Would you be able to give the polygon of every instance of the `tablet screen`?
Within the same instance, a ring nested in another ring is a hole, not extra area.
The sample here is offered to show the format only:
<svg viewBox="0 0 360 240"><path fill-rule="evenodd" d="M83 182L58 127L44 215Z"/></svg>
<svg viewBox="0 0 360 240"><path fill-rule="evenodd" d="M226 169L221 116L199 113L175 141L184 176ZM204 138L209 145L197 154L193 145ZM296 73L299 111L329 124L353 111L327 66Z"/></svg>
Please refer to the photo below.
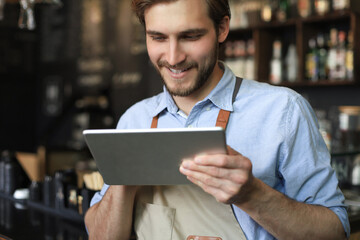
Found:
<svg viewBox="0 0 360 240"><path fill-rule="evenodd" d="M188 184L190 183L184 175L179 172L179 167L183 159L201 153L207 153L211 154L220 153L226 153L225 133L223 129L219 127L212 127L210 128L182 128L166 129L158 128L154 129L98 130L85 130L83 133L88 146L95 160L98 169L104 179L105 183L111 185L167 185Z"/></svg>

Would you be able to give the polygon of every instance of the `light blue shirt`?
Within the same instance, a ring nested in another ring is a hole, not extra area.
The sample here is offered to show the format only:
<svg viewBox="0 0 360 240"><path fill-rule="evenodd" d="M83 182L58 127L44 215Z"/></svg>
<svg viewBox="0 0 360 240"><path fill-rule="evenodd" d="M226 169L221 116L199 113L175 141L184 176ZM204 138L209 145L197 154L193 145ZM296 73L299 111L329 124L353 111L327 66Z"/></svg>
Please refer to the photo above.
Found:
<svg viewBox="0 0 360 240"><path fill-rule="evenodd" d="M340 218L348 237L350 233L350 228L343 195L338 187L338 181L334 171L330 165L330 155L319 131L317 121L313 111L308 102L299 94L287 88L279 87L244 79L234 103L232 101L232 95L235 84L235 76L227 66L221 80L218 84L206 98L195 105L188 116L184 115L178 108L165 88L163 92L151 98L146 99L134 105L120 118L117 128L128 129L150 128L152 118L160 113L158 128L210 127L215 126L219 108L231 111L229 122L226 131L226 140L228 145L251 160L253 167L253 175L268 185L291 198L304 203L326 206ZM244 211L233 205L235 215L247 238L256 240L267 239L274 239L269 233L254 221ZM91 205L101 200L108 187L104 185L103 189L94 196Z"/></svg>

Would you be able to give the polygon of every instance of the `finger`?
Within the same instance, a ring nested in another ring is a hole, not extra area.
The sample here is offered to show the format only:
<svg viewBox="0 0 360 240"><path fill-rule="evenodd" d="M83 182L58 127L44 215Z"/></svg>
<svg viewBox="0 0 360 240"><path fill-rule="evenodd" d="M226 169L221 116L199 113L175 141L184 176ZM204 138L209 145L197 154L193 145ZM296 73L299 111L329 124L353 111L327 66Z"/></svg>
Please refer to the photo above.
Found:
<svg viewBox="0 0 360 240"><path fill-rule="evenodd" d="M221 190L218 188L217 188L210 186L206 185L202 182L197 179L193 178L188 176L189 177L187 177L189 181L190 181L201 188L206 192L212 195L217 199L217 195L218 197L221 193Z"/></svg>
<svg viewBox="0 0 360 240"><path fill-rule="evenodd" d="M238 193L238 189L240 188L233 188L232 190L224 188L220 188L205 184L205 183L195 178L191 177L187 177L189 181L190 181L201 188L206 192L213 196L218 202L226 203L230 203L231 199L234 195ZM230 184L225 184L225 186L230 186Z"/></svg>
<svg viewBox="0 0 360 240"><path fill-rule="evenodd" d="M208 172L202 172L185 169L181 167L180 170L183 174L204 184L205 185L221 189L229 194L236 194L238 190L238 187L242 185L246 182L247 179L246 174L241 174L240 171L226 171L229 173L224 176L226 177L221 178L211 175L208 174Z"/></svg>
<svg viewBox="0 0 360 240"><path fill-rule="evenodd" d="M227 179L233 182L239 184L243 184L245 180L246 181L248 175L248 169L235 168L233 169L225 168L210 166L206 166L198 165L193 161L185 161L182 166L181 164L180 172L181 172L186 175L187 171L194 171L204 173L210 176L221 179Z"/></svg>
<svg viewBox="0 0 360 240"><path fill-rule="evenodd" d="M225 168L221 168L212 166L204 166L196 164L194 161L189 161L187 160L183 162L181 166L184 170L188 170L200 172L205 173L214 177L221 178L226 178L228 175L229 170Z"/></svg>
<svg viewBox="0 0 360 240"><path fill-rule="evenodd" d="M202 166L198 165L191 161L187 163L184 163L180 168L180 172L185 175L194 177L204 182L208 181L210 180L203 180L205 179L200 176L205 176L212 177L218 180L227 180L231 183L239 185L242 185L248 180L249 176L249 170L247 169L229 169L216 167L206 166ZM210 182L206 184L211 184L215 186L220 187L222 186L216 185L215 185ZM195 175L195 173L199 173L199 175ZM200 175L200 174L204 174L205 175Z"/></svg>
<svg viewBox="0 0 360 240"><path fill-rule="evenodd" d="M184 172L183 168L181 171L189 178L193 179L194 183L200 186L201 185L207 185L216 188L221 188L221 184L222 185L220 180L214 177L213 177L201 172L186 170Z"/></svg>
<svg viewBox="0 0 360 240"><path fill-rule="evenodd" d="M251 164L250 160L245 157L241 155L205 155L207 156L201 155L203 156L197 156L194 158L194 162L198 165L207 166L211 166L230 169L247 169L251 168Z"/></svg>

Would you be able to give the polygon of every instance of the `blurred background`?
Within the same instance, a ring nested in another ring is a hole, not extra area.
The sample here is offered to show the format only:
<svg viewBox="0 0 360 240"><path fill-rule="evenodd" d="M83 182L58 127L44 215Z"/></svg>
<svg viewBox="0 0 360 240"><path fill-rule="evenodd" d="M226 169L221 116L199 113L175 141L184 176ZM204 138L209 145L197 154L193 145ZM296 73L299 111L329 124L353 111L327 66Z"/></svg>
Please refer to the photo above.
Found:
<svg viewBox="0 0 360 240"><path fill-rule="evenodd" d="M140 100L162 91L162 83L150 62L146 50L144 30L130 10L130 0L0 0L0 153L0 192L11 201L25 202L14 196L17 189L28 189L27 203L42 211L46 210L68 219L75 210L80 223L86 207L82 203L84 197L88 200L98 187L90 187L92 181L88 174L96 173L96 167L83 139L82 133L83 129L114 128L119 118L128 107ZM320 130L332 155L332 163L337 173L342 189L347 191L349 206L357 211L360 194L360 43L360 1L354 0L230 0L232 14L230 34L227 41L221 46L221 58L238 76L259 81L291 88L303 95L310 103L317 114ZM9 230L4 230L7 235L14 234ZM75 203L69 200L75 196ZM102 182L95 176L96 182ZM12 186L5 191L5 186ZM352 226L357 226L355 219ZM81 238L86 238L82 231Z"/></svg>

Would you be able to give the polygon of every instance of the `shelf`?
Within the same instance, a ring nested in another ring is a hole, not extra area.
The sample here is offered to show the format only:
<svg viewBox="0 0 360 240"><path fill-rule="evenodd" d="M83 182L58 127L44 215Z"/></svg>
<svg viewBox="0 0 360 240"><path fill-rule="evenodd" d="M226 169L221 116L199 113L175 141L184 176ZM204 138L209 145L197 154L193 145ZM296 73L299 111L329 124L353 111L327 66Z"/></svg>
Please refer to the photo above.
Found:
<svg viewBox="0 0 360 240"><path fill-rule="evenodd" d="M301 22L306 23L326 23L330 21L346 19L349 19L351 15L351 14L350 10L345 10L343 11L333 11L326 14L322 16L318 15L308 16L310 17L300 19Z"/></svg>
<svg viewBox="0 0 360 240"><path fill-rule="evenodd" d="M298 19L289 19L289 20L282 22L277 21L269 22L264 22L260 23L255 27L253 28L260 29L269 29L280 28L295 27L298 21Z"/></svg>
<svg viewBox="0 0 360 240"><path fill-rule="evenodd" d="M248 27L246 28L234 28L230 29L230 34L245 34L250 33L256 29L253 27Z"/></svg>
<svg viewBox="0 0 360 240"><path fill-rule="evenodd" d="M58 216L64 219L70 220L76 222L83 223L84 220L82 215L81 215L77 212L73 210L67 209L56 209L52 207L50 207L38 202L30 201L28 199L27 204L28 206L33 208L50 214L56 216Z"/></svg>
<svg viewBox="0 0 360 240"><path fill-rule="evenodd" d="M360 149L356 149L354 150L336 150L331 152L331 156L333 157L344 156L352 156L360 154Z"/></svg>
<svg viewBox="0 0 360 240"><path fill-rule="evenodd" d="M353 43L359 42L360 36L360 1L351 0L351 8L343 11L332 11L323 15L313 15L306 18L296 17L283 22L276 21L266 22L257 22L246 28L234 29L230 29L229 40L233 41L253 39L255 43L255 52L254 56L255 64L255 71L254 78L260 82L265 82L269 83L270 70L270 63L273 53L273 42L277 39L281 39L283 50L282 54L286 57L286 52L290 44L296 44L296 50L298 58L298 70L297 77L298 81L293 83L288 82L284 82L278 85L293 88L299 88L304 87L308 88L323 87L335 87L360 86L360 69L355 67L353 71L353 80L336 81L334 80L321 80L314 82L306 80L306 57L309 50L308 44L310 39L318 35L319 33L328 34L332 28L347 32L353 32ZM359 63L360 47L354 44L353 51L354 56L353 65L358 67Z"/></svg>
<svg viewBox="0 0 360 240"><path fill-rule="evenodd" d="M263 22L244 28L236 28L230 29L230 34L242 33L246 33L257 30L262 29L269 29L280 28L295 27L298 21L298 19L289 19L289 20L282 22L277 21L267 22Z"/></svg>
<svg viewBox="0 0 360 240"><path fill-rule="evenodd" d="M328 80L320 80L316 82L306 81L288 82L284 82L282 83L277 85L273 84L271 85L279 86L283 86L291 88L306 87L322 87L326 86L329 87L348 86L360 86L360 85L358 82L346 80L342 81Z"/></svg>
<svg viewBox="0 0 360 240"><path fill-rule="evenodd" d="M298 24L305 23L305 24L312 23L327 23L330 21L342 20L346 20L350 19L351 15L352 14L350 10L346 10L342 11L333 11L321 16L322 15L313 15L306 18L301 18L301 17L289 19L283 22L277 21L265 22L261 22L248 27L242 28L236 28L230 29L230 31L235 33L240 32L247 32L256 30L261 29L268 29L279 28L294 27Z"/></svg>
<svg viewBox="0 0 360 240"><path fill-rule="evenodd" d="M26 200L21 199L17 199L15 198L11 195L5 194L4 192L0 192L0 197L6 199L10 200L14 202L22 204L26 204Z"/></svg>
<svg viewBox="0 0 360 240"><path fill-rule="evenodd" d="M60 217L64 219L69 220L73 222L82 223L84 222L83 215L81 215L77 212L75 210L67 209L56 209L52 207L47 206L42 203L28 200L20 199L15 199L13 196L0 192L0 197L6 199L13 201L15 203L19 203L25 205L34 209L40 210L40 211L48 213L52 215Z"/></svg>

